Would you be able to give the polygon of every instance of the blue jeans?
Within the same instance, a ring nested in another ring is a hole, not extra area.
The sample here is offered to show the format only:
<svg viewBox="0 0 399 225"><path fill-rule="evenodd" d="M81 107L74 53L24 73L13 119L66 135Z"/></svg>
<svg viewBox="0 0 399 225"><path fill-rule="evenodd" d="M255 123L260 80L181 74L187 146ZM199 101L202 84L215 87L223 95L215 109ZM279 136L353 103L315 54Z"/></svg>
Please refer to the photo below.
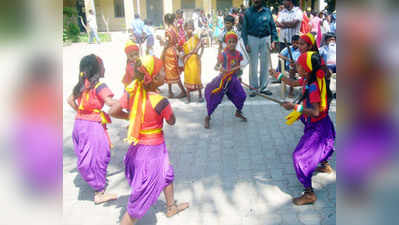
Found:
<svg viewBox="0 0 399 225"><path fill-rule="evenodd" d="M270 53L270 36L262 38L258 38L250 35L248 35L248 44L250 48L251 52L249 54L249 77L250 85L254 88L260 91L266 91L269 80L269 74L268 70L269 64L268 56ZM258 82L258 61L260 61L260 67L259 84ZM254 92L253 90L249 92Z"/></svg>
<svg viewBox="0 0 399 225"><path fill-rule="evenodd" d="M94 39L96 39L96 41L99 45L101 43L100 39L98 35L97 31L89 31L89 43L93 43Z"/></svg>

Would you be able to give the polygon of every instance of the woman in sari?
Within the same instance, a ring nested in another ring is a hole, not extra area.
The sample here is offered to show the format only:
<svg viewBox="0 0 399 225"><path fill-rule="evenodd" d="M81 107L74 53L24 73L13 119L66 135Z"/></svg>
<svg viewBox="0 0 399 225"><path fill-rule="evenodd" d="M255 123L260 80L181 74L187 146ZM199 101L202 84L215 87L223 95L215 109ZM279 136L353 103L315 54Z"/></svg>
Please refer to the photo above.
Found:
<svg viewBox="0 0 399 225"><path fill-rule="evenodd" d="M175 97L172 90L172 85L177 83L181 90L181 93L176 98L182 98L186 97L186 92L184 88L180 78L181 70L179 69L178 56L178 33L176 27L174 26L175 18L175 14L166 14L164 18L165 22L168 27L166 31L165 30L166 41L160 40L161 44L165 46L162 56L163 63L164 63L166 78L165 80L168 85L169 91L169 98L173 98Z"/></svg>
<svg viewBox="0 0 399 225"><path fill-rule="evenodd" d="M188 40L183 44L184 56L184 85L187 91L187 99L189 104L191 100L190 92L198 90L199 96L199 102L203 102L204 100L202 96L202 90L203 86L201 80L201 63L200 59L203 53L204 49L201 40L198 36L193 34L194 32L194 24L193 20L189 20L184 26L187 34L186 39Z"/></svg>
<svg viewBox="0 0 399 225"><path fill-rule="evenodd" d="M213 35L214 39L218 39L220 35L221 35L224 28L223 22L224 24L224 19L221 11L218 11L218 15L216 24L214 33Z"/></svg>

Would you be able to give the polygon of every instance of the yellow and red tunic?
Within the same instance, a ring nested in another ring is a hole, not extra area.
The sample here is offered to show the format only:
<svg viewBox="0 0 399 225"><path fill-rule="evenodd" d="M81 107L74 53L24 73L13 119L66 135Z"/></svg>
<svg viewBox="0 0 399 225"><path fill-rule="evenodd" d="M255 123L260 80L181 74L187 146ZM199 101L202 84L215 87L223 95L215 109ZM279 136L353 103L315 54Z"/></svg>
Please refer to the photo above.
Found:
<svg viewBox="0 0 399 225"><path fill-rule="evenodd" d="M139 140L138 144L149 145L158 145L164 143L164 137L162 129L163 127L163 119L169 120L172 115L173 115L173 111L169 102L166 98L158 94L152 92L148 92L146 98L143 120L141 126ZM133 102L129 93L125 91L125 92L120 101L121 106L126 109L131 110Z"/></svg>

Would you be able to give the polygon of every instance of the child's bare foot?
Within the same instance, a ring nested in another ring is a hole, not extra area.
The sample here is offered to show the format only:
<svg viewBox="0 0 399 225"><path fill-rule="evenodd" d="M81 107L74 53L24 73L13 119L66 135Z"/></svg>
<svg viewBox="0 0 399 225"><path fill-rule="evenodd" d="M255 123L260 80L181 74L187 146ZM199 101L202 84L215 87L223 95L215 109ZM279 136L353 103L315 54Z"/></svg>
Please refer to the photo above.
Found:
<svg viewBox="0 0 399 225"><path fill-rule="evenodd" d="M204 122L205 120L204 128L209 129L210 125L210 117L208 116L206 116Z"/></svg>
<svg viewBox="0 0 399 225"><path fill-rule="evenodd" d="M319 173L327 173L329 174L333 172L333 170L331 166L330 166L328 162L324 162L320 164L322 165L318 167L317 167L315 171Z"/></svg>
<svg viewBox="0 0 399 225"><path fill-rule="evenodd" d="M236 111L235 115L236 117L241 119L243 122L247 122L247 118L244 116L243 116L242 112L238 111Z"/></svg>
<svg viewBox="0 0 399 225"><path fill-rule="evenodd" d="M117 199L117 195L115 194L108 193L102 192L97 192L95 193L94 202L96 204L100 204L108 201L115 200Z"/></svg>
<svg viewBox="0 0 399 225"><path fill-rule="evenodd" d="M155 92L158 94L162 93L161 92L159 88L156 88Z"/></svg>
<svg viewBox="0 0 399 225"><path fill-rule="evenodd" d="M185 202L187 203L176 204L175 202L174 204L167 207L167 211L166 215L167 217L171 217L184 210L188 208L189 207L189 203Z"/></svg>
<svg viewBox="0 0 399 225"><path fill-rule="evenodd" d="M187 96L188 95L184 92L182 92L177 96L175 97L178 98L183 98Z"/></svg>

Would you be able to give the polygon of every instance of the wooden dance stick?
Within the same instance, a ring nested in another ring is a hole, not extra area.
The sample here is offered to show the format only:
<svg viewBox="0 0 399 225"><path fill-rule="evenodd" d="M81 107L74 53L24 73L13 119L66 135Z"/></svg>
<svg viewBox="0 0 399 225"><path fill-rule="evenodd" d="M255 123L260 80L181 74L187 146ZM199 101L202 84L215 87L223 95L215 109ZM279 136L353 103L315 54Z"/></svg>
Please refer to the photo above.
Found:
<svg viewBox="0 0 399 225"><path fill-rule="evenodd" d="M283 104L283 102L274 98L268 96L263 94L256 91L255 94L260 96L264 98L279 104ZM241 81L242 84L246 87L251 90L256 90L256 89L245 83Z"/></svg>
<svg viewBox="0 0 399 225"><path fill-rule="evenodd" d="M286 39L284 39L284 42L287 48L289 54L290 60L294 61L292 60L294 60L292 54L290 47L288 44Z"/></svg>

